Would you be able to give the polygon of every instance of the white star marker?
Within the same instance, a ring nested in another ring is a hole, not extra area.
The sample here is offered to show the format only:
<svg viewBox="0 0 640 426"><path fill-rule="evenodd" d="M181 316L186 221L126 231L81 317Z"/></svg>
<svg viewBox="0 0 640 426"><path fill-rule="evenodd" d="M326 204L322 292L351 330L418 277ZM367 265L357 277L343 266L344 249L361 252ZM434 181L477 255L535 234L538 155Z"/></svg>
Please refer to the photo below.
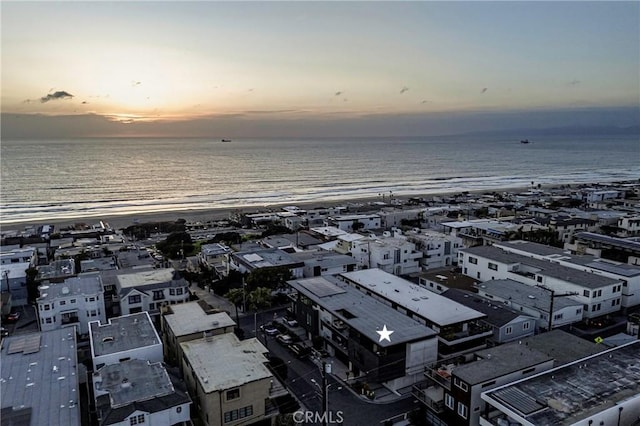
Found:
<svg viewBox="0 0 640 426"><path fill-rule="evenodd" d="M386 323L383 327L383 328L381 331L377 330L376 332L380 335L379 342L379 343L383 341L384 340L391 342L390 337L390 335L395 331L388 330L386 327Z"/></svg>

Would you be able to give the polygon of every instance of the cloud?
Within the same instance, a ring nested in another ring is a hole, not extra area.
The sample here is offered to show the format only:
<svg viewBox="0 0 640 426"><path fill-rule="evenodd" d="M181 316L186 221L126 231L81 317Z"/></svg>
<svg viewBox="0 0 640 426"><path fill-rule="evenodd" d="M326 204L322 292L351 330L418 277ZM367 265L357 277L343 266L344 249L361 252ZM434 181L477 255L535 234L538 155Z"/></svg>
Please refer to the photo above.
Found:
<svg viewBox="0 0 640 426"><path fill-rule="evenodd" d="M70 99L74 97L74 96L69 93L65 91L56 91L56 92L48 94L45 96L40 98L40 102L45 103L54 100L66 99Z"/></svg>
<svg viewBox="0 0 640 426"><path fill-rule="evenodd" d="M484 87L481 91L481 94L483 94L489 89L485 87L485 89Z"/></svg>
<svg viewBox="0 0 640 426"><path fill-rule="evenodd" d="M409 88L405 86L403 86L399 93L402 94L410 90L409 89Z"/></svg>
<svg viewBox="0 0 640 426"><path fill-rule="evenodd" d="M345 92L341 91L338 91L333 95L338 96L339 96L343 94Z"/></svg>

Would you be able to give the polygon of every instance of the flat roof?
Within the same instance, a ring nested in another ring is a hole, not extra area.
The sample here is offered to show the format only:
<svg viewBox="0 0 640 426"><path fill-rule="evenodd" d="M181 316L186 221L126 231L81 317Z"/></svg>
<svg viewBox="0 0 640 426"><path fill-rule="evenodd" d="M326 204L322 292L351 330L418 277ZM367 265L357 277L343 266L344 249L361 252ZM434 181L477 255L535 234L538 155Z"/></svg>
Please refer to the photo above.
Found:
<svg viewBox="0 0 640 426"><path fill-rule="evenodd" d="M61 298L76 296L92 296L103 293L102 281L100 275L93 273L93 274L67 278L63 283L55 283L39 286L40 296L36 301L41 302L52 301Z"/></svg>
<svg viewBox="0 0 640 426"><path fill-rule="evenodd" d="M512 302L517 304L534 308L542 312L548 312L550 305L550 292L538 287L525 284L509 279L503 280L489 280L478 284L478 288L487 293ZM559 297L554 299L554 308L557 310L573 306L582 306L582 303L569 297Z"/></svg>
<svg viewBox="0 0 640 426"><path fill-rule="evenodd" d="M460 250L462 252L492 260L505 264L519 264L528 266L537 270L535 273L542 276L548 276L583 287L594 289L618 283L618 280L561 265L547 260L542 260L514 253L512 253L498 247L490 246L478 246Z"/></svg>
<svg viewBox="0 0 640 426"><path fill-rule="evenodd" d="M209 393L234 388L250 382L274 377L265 365L267 361L265 355L269 351L255 338L240 341L232 332L219 335L185 342L180 344L183 350L184 355L192 369L205 393Z"/></svg>
<svg viewBox="0 0 640 426"><path fill-rule="evenodd" d="M126 315L109 319L106 324L100 324L100 321L93 321L89 323L90 339L92 351L94 357L117 353L133 349L162 344L148 313L143 312Z"/></svg>
<svg viewBox="0 0 640 426"><path fill-rule="evenodd" d="M486 298L480 297L478 294L467 291L456 289L450 289L441 294L452 300L462 304L487 315L486 321L490 324L500 327L509 323L520 316L530 317L523 313L517 312L507 307L501 303L497 303Z"/></svg>
<svg viewBox="0 0 640 426"><path fill-rule="evenodd" d="M226 312L216 313L207 313L197 301L181 304L169 305L172 313L164 315L163 317L167 324L171 329L176 337L223 328L237 325Z"/></svg>
<svg viewBox="0 0 640 426"><path fill-rule="evenodd" d="M346 265L356 265L357 261L353 257L335 252L316 251L306 252L291 253L292 258L304 262L305 266L315 266L334 267Z"/></svg>
<svg viewBox="0 0 640 426"><path fill-rule="evenodd" d="M116 276L121 289L127 288L153 286L151 285L177 282L181 285L186 285L186 281L172 268L164 268L160 269L145 269L138 272L119 275Z"/></svg>
<svg viewBox="0 0 640 426"><path fill-rule="evenodd" d="M367 295L351 286L332 277L315 277L311 278L288 281L289 285L332 313L332 314L379 346L386 347L408 342L425 339L437 335L435 331L428 327ZM379 342L380 336L376 330L382 330L384 325L394 332L390 338L390 342L386 340Z"/></svg>
<svg viewBox="0 0 640 426"><path fill-rule="evenodd" d="M286 252L277 248L270 248L264 249L265 248L252 251L246 251L231 253L231 256L247 266L256 268L297 265L299 263Z"/></svg>
<svg viewBox="0 0 640 426"><path fill-rule="evenodd" d="M575 233L575 237L579 239L588 240L609 244L637 251L640 251L640 242L629 239L612 237L604 235L588 232Z"/></svg>
<svg viewBox="0 0 640 426"><path fill-rule="evenodd" d="M467 307L394 275L379 269L375 268L339 274L343 277L386 299L410 310L416 314L425 318L436 325L443 326L483 318L484 314Z"/></svg>
<svg viewBox="0 0 640 426"><path fill-rule="evenodd" d="M18 422L14 424L33 425L80 425L80 391L78 382L76 338L74 328L64 328L55 330L11 336L4 339L1 350L2 366L0 373L0 386L3 424L13 418ZM24 422L17 421L19 416Z"/></svg>
<svg viewBox="0 0 640 426"><path fill-rule="evenodd" d="M481 397L490 403L500 404L532 424L572 425L610 408L627 399L637 398L640 391L640 341L635 342L597 354L496 389L487 392Z"/></svg>
<svg viewBox="0 0 640 426"><path fill-rule="evenodd" d="M476 361L454 367L451 373L471 385L477 384L547 362L553 361L553 358L532 348L517 342L511 342L473 353L479 358Z"/></svg>

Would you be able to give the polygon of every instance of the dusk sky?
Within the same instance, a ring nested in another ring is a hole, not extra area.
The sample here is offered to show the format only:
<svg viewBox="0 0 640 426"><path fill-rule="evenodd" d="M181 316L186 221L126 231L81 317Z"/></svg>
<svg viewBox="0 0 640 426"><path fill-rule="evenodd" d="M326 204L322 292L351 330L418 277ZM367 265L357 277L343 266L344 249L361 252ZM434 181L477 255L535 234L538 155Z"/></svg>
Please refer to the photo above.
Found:
<svg viewBox="0 0 640 426"><path fill-rule="evenodd" d="M640 2L625 2L163 2L2 2L2 137L142 136L226 136L230 137L407 134L424 135L513 128L601 125L631 126L640 124Z"/></svg>

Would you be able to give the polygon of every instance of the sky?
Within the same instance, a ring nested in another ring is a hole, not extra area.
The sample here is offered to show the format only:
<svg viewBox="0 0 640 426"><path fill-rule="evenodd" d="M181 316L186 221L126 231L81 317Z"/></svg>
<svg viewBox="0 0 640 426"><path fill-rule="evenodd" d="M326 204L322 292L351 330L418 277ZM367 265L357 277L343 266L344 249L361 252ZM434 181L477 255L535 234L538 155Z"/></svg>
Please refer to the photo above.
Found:
<svg viewBox="0 0 640 426"><path fill-rule="evenodd" d="M354 2L207 2L24 2L2 1L1 6L2 137L171 136L222 137L416 135L445 134L524 127L558 127L584 125L636 126L640 124L640 2L513 2L509 1L439 2L424 1Z"/></svg>

